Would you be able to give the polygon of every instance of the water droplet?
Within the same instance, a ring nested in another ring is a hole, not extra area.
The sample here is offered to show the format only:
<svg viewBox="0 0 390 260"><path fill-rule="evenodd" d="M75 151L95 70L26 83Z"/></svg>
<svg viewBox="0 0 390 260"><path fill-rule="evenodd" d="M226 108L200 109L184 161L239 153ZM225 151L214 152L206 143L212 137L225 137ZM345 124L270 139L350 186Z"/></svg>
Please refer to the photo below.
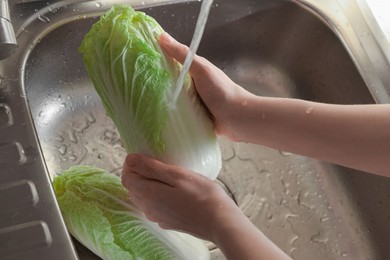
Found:
<svg viewBox="0 0 390 260"><path fill-rule="evenodd" d="M282 156L287 157L292 155L292 153L283 151L280 150L279 152Z"/></svg>
<svg viewBox="0 0 390 260"><path fill-rule="evenodd" d="M61 155L65 155L67 151L67 146L66 145L62 145L58 148L58 152L59 151Z"/></svg>
<svg viewBox="0 0 390 260"><path fill-rule="evenodd" d="M96 118L94 117L92 113L88 113L86 117L88 122L92 124L96 122Z"/></svg>
<svg viewBox="0 0 390 260"><path fill-rule="evenodd" d="M96 2L96 7L100 8L102 5L100 2Z"/></svg>
<svg viewBox="0 0 390 260"><path fill-rule="evenodd" d="M266 117L266 115L263 111L261 114L261 120L264 120Z"/></svg>
<svg viewBox="0 0 390 260"><path fill-rule="evenodd" d="M6 78L1 76L0 77L0 89L5 89L7 86Z"/></svg>
<svg viewBox="0 0 390 260"><path fill-rule="evenodd" d="M61 135L57 136L53 139L56 141L60 142L64 142L65 138L64 140L64 137Z"/></svg>
<svg viewBox="0 0 390 260"><path fill-rule="evenodd" d="M72 131L68 131L69 136L69 140L74 143L77 144L78 142L78 140L76 136L75 130L73 129Z"/></svg>
<svg viewBox="0 0 390 260"><path fill-rule="evenodd" d="M308 107L305 112L307 115L308 115L312 114L313 110L313 107Z"/></svg>
<svg viewBox="0 0 390 260"><path fill-rule="evenodd" d="M115 138L115 133L109 130L107 130L104 132L104 136L111 139Z"/></svg>
<svg viewBox="0 0 390 260"><path fill-rule="evenodd" d="M325 216L321 218L320 219L321 222L325 222L329 220L329 217Z"/></svg>
<svg viewBox="0 0 390 260"><path fill-rule="evenodd" d="M4 104L0 103L0 107L1 109L0 111L4 111L4 113L2 114L9 115L11 111L8 105L6 104Z"/></svg>
<svg viewBox="0 0 390 260"><path fill-rule="evenodd" d="M325 233L321 233L320 230L317 234L313 235L310 239L312 242L319 243L324 243L326 244L329 240L330 239L323 234Z"/></svg>
<svg viewBox="0 0 390 260"><path fill-rule="evenodd" d="M60 9L58 8L57 8L49 7L49 11L53 13L55 13Z"/></svg>
<svg viewBox="0 0 390 260"><path fill-rule="evenodd" d="M50 20L47 16L43 15L38 15L38 18L41 22L45 23L49 23L50 21Z"/></svg>

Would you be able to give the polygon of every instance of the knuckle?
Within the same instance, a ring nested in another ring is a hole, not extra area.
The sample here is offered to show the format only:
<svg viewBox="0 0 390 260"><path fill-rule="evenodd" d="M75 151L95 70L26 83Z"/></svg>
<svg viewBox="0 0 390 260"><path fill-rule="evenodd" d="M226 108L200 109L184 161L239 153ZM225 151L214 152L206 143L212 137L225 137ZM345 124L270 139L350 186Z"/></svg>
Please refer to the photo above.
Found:
<svg viewBox="0 0 390 260"><path fill-rule="evenodd" d="M147 198L149 197L148 195L149 193L146 185L142 183L142 184L135 185L135 187L138 191L139 194L142 194L143 198Z"/></svg>
<svg viewBox="0 0 390 260"><path fill-rule="evenodd" d="M137 166L137 162L141 159L139 159L140 155L136 154L128 154L125 159L125 162L127 166L131 168Z"/></svg>

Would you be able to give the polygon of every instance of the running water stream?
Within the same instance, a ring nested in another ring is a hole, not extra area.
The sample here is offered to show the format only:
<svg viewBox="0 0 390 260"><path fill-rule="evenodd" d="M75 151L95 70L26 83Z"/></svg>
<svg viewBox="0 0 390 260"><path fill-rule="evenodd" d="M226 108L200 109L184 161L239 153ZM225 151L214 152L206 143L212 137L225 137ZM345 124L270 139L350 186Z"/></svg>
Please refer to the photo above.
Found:
<svg viewBox="0 0 390 260"><path fill-rule="evenodd" d="M175 91L173 97L172 104L175 105L183 87L184 80L198 48L203 35L204 29L208 18L209 12L213 2L213 0L203 0L197 22L192 40L186 58L184 62L177 81L176 84Z"/></svg>

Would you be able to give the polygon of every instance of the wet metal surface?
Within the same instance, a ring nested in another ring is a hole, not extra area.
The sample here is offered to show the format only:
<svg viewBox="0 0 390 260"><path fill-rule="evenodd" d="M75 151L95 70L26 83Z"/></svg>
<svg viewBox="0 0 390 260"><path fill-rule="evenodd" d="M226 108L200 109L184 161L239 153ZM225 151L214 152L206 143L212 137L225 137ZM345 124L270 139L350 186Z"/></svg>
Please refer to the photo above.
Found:
<svg viewBox="0 0 390 260"><path fill-rule="evenodd" d="M221 138L220 142L223 155L223 167L219 179L247 216L271 239L295 259L387 259L390 255L390 180L384 178L336 166L297 155L250 144L233 143ZM253 93L266 96L291 97L338 104L371 103L375 102L346 48L331 28L301 5L290 1L226 1L215 1L199 52L223 70L235 81ZM73 165L81 164L101 167L115 174L120 174L125 153L114 125L106 115L86 73L77 49L90 26L98 19L97 15L109 8L107 3L90 2L91 10L83 13L84 4L67 7L51 7L37 16L34 23L40 24L40 36L30 47L31 51L26 58L26 64L22 71L25 93L20 94L26 97L47 169L51 177ZM199 8L199 1L142 9L155 17L168 32L179 40L188 44L191 39ZM0 99L0 127L14 123L15 111L10 112L7 104ZM19 154L20 160L26 160L25 156L17 142L0 142L0 155L3 147L11 147L12 152ZM7 189L11 193L16 186L30 194L34 193L35 187L26 182ZM81 259L95 259L92 254L76 243ZM13 82L0 75L0 91ZM225 259L218 250L212 250L212 259ZM18 31L21 36L30 32L28 28Z"/></svg>

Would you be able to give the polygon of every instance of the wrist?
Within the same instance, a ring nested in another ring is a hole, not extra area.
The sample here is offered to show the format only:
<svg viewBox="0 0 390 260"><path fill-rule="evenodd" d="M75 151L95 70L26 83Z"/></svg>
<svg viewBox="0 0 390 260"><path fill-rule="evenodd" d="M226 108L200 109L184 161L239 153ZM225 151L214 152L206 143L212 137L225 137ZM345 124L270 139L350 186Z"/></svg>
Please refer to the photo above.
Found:
<svg viewBox="0 0 390 260"><path fill-rule="evenodd" d="M245 259L249 260L276 259L291 259L287 255L270 240L258 229L253 224L239 209L229 216L221 217L221 221L215 227L212 240L223 253L227 259Z"/></svg>
<svg viewBox="0 0 390 260"><path fill-rule="evenodd" d="M235 208L228 209L221 207L219 208L219 212L215 215L212 228L210 228L210 235L211 241L217 245L221 249L225 247L226 242L231 239L239 237L243 227L245 227L251 224L249 220L235 204Z"/></svg>
<svg viewBox="0 0 390 260"><path fill-rule="evenodd" d="M258 133L258 125L261 124L264 118L265 114L263 113L261 105L262 103L260 98L247 91L243 91L232 98L228 104L229 109L226 113L227 120L225 124L229 131L230 135L228 136L232 141L241 142L253 142L252 137L254 134L254 132Z"/></svg>

